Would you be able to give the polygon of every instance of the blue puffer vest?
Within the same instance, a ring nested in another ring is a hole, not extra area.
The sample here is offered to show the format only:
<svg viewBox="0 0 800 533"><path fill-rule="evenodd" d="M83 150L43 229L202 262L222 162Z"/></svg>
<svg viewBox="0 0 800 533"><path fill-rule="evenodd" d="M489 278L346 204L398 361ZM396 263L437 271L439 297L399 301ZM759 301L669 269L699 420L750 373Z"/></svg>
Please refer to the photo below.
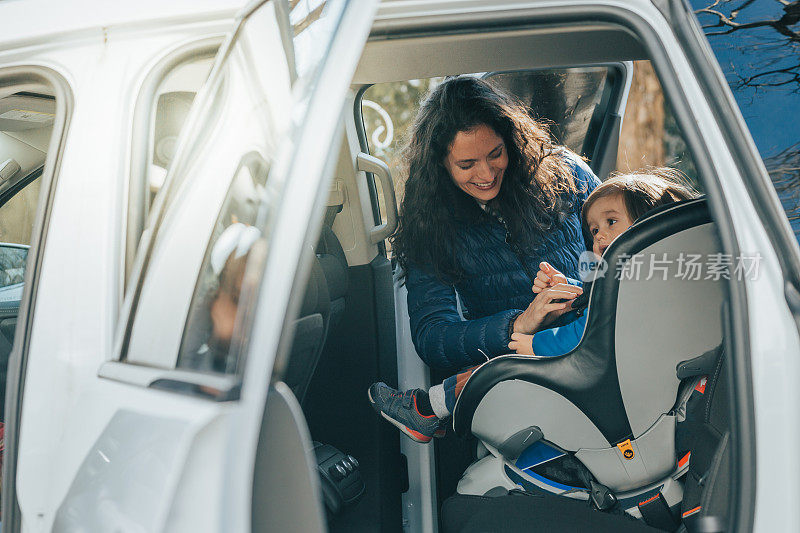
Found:
<svg viewBox="0 0 800 533"><path fill-rule="evenodd" d="M515 251L506 241L506 229L499 220L491 216L484 217L477 223L464 226L457 238L462 244L459 248L459 263L466 273L462 281L454 285L441 282L436 276L422 268L409 266L406 276L411 334L418 354L431 367L448 371L453 371L483 362L488 358L507 353L512 320L533 300L532 286L540 261L547 261L570 278L577 278L578 257L585 249L580 220L580 210L587 196L600 182L587 165L573 154L565 153L573 170L579 193L563 223L555 228L530 252ZM458 314L456 290L461 301L465 321Z"/></svg>

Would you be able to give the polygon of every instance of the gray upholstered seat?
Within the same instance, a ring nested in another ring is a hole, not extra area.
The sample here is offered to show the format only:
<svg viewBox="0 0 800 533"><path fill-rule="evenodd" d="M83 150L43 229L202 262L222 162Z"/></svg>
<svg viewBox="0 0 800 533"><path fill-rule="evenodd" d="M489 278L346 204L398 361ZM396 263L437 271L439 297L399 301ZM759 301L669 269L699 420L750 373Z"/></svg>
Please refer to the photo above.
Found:
<svg viewBox="0 0 800 533"><path fill-rule="evenodd" d="M597 480L625 499L659 488L671 505L680 501L680 486L671 482L676 473L675 438L676 415L673 411L680 383L675 371L677 363L693 358L719 345L722 339L721 318L725 281L707 266L713 263L722 265L730 259L720 255L716 234L703 199L671 205L639 221L613 243L603 256L609 266L605 276L594 281L590 292L586 329L579 345L570 353L554 358L535 358L513 355L497 357L475 371L462 391L454 413L454 428L459 435L474 434L490 453L468 469L459 487L459 493L482 493L497 485L512 489L522 478L554 493L577 492L559 483L548 485L517 462L538 438L562 454L567 453L580 461ZM691 264L700 264L699 274L694 269ZM731 275L736 265L727 265Z"/></svg>

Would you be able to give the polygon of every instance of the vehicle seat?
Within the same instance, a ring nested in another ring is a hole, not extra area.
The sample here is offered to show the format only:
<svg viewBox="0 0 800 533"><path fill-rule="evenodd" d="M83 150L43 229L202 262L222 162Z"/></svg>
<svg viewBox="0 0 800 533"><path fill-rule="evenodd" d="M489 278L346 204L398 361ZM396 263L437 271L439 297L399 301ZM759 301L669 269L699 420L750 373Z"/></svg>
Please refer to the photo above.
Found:
<svg viewBox="0 0 800 533"><path fill-rule="evenodd" d="M730 482L730 419L727 370L722 349L718 348L705 354L713 356L713 364L697 368L696 376L707 373L704 379L690 381L697 384L692 393L696 401L688 402L684 420L680 422L678 432L684 446L691 450L690 464L684 481L685 491L679 514L680 525L675 521L663 529L685 533L689 531L727 531L725 520L729 510L728 501ZM495 496L483 496L456 494L446 500L442 509L443 532L493 531L498 533L520 531L535 522L538 531L578 531L591 530L595 532L657 531L641 521L634 521L622 515L598 512L585 501L561 497L534 488L532 491L495 491Z"/></svg>
<svg viewBox="0 0 800 533"><path fill-rule="evenodd" d="M330 328L332 329L336 327L344 313L345 307L345 298L348 288L348 267L345 253L337 237L329 226L323 225L319 241L316 250L316 256L322 268L327 284L330 301Z"/></svg>
<svg viewBox="0 0 800 533"><path fill-rule="evenodd" d="M564 356L543 358L509 355L493 359L474 371L459 397L452 420L458 435L474 434L491 454L470 467L458 486L459 493L482 494L496 486L512 488L518 484L511 478L522 476L554 493L570 493L575 487L543 483L518 462L536 441L547 442L562 454L570 454L587 468L596 481L612 490L621 501L661 487L662 492L676 470L675 415L672 411L680 384L675 366L719 345L722 339L721 308L724 296L723 283L706 278L706 268L701 269L700 279L683 279L689 254L700 254L700 263L720 249L704 198L674 204L640 220L613 243L603 256L610 269L591 285L586 329L577 348ZM680 486L672 483L670 507L681 500ZM627 279L638 263L640 270L638 279ZM621 280L616 266L623 265Z"/></svg>
<svg viewBox="0 0 800 533"><path fill-rule="evenodd" d="M330 330L336 326L344 312L347 287L347 266L345 254L338 240L329 227L323 226L321 236L317 246L299 315L295 322L295 332L284 380L301 404L304 398Z"/></svg>

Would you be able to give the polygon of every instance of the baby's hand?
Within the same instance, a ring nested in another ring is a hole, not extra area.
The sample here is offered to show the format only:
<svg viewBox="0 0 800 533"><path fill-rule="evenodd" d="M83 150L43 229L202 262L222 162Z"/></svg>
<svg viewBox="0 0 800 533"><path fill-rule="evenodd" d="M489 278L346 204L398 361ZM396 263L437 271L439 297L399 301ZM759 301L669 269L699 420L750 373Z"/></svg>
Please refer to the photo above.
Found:
<svg viewBox="0 0 800 533"><path fill-rule="evenodd" d="M534 284L532 288L533 292L537 294L548 288L561 283L567 284L567 278L547 262L540 262L540 268L534 281Z"/></svg>
<svg viewBox="0 0 800 533"><path fill-rule="evenodd" d="M533 355L532 344L533 336L520 333L512 333L511 337L512 341L509 344L509 348L519 355Z"/></svg>

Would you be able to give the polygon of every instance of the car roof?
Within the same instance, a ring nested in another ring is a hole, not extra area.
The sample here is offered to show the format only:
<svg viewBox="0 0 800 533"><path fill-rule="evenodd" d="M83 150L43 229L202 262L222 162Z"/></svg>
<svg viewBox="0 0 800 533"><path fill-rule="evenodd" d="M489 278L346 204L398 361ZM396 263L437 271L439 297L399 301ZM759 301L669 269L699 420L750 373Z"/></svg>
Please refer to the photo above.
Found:
<svg viewBox="0 0 800 533"><path fill-rule="evenodd" d="M136 2L110 2L106 0L71 0L67 2L54 3L50 0L20 0L0 3L0 48L18 47L12 43L34 44L46 37L49 43L60 37L69 38L78 33L92 33L127 27L149 28L159 25L171 25L194 21L232 18L248 0L140 0Z"/></svg>

